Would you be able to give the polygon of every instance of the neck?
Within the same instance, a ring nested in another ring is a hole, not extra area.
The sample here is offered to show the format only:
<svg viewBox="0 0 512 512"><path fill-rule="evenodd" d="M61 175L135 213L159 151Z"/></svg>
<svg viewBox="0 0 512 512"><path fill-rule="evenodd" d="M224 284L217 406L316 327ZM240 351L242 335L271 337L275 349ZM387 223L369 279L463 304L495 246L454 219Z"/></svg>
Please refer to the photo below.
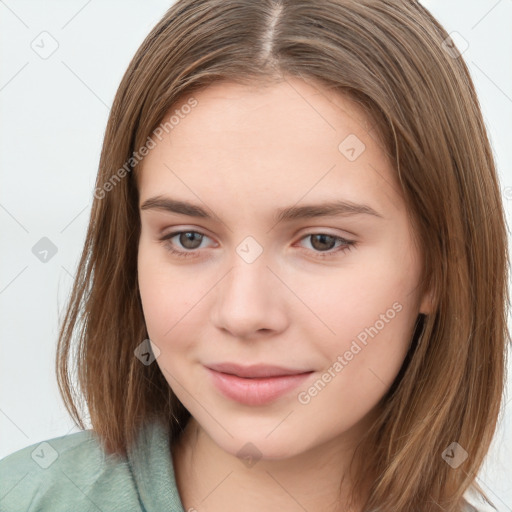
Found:
<svg viewBox="0 0 512 512"><path fill-rule="evenodd" d="M173 446L172 453L177 485L185 511L223 512L240 511L248 512L294 510L301 511L322 510L328 512L360 512L360 504L349 504L351 484L348 468L353 453L342 439L336 438L328 443L286 459L272 460L261 459L252 463L245 462L220 448L198 424L192 416L183 433Z"/></svg>

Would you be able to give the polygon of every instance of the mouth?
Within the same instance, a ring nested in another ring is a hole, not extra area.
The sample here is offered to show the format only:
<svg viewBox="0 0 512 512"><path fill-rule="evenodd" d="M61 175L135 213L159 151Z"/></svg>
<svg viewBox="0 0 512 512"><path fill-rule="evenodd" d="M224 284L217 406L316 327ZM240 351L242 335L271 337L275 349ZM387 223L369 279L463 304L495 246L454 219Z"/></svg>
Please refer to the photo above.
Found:
<svg viewBox="0 0 512 512"><path fill-rule="evenodd" d="M242 404L254 406L268 404L288 394L310 377L313 371L309 370L292 369L266 365L262 365L247 367L229 364L212 365L206 368L215 387L224 397Z"/></svg>

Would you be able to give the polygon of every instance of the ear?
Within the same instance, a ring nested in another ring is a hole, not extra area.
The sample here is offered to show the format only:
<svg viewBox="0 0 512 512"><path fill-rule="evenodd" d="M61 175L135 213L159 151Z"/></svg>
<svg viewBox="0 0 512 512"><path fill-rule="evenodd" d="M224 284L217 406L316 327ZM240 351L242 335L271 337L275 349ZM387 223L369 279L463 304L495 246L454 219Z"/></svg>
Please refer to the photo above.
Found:
<svg viewBox="0 0 512 512"><path fill-rule="evenodd" d="M419 313L421 313L427 315L431 314L434 310L435 309L434 305L433 294L431 290L428 290L424 295L421 301Z"/></svg>

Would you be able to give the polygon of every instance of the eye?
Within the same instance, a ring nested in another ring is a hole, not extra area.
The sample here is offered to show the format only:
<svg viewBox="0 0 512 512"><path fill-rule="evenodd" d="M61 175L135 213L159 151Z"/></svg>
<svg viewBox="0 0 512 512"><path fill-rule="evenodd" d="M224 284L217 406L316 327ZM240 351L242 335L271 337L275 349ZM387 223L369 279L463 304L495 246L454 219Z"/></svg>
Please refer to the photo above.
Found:
<svg viewBox="0 0 512 512"><path fill-rule="evenodd" d="M171 253L179 257L185 258L190 257L195 257L196 253L195 249L198 249L203 239L206 235L196 231L179 231L168 234L159 240L164 243L164 247ZM171 240L176 237L178 241L186 250L185 251L181 250L176 250Z"/></svg>
<svg viewBox="0 0 512 512"><path fill-rule="evenodd" d="M181 258L197 257L197 253L196 249L199 249L204 238L209 238L205 234L195 231L177 231L166 235L160 239L168 251L174 255ZM333 257L338 253L350 250L355 246L355 242L341 237L324 233L309 233L299 240L311 239L311 252L316 253L315 257L322 259ZM177 238L177 242L185 250L180 250L175 248L176 243L171 242L173 238ZM340 242L337 246L335 242Z"/></svg>
<svg viewBox="0 0 512 512"><path fill-rule="evenodd" d="M355 241L347 240L341 237L324 233L311 233L304 236L300 241L310 239L311 241L311 245L315 253L315 257L324 258L322 259L333 257L338 253L350 250L355 246ZM337 241L340 244L333 250Z"/></svg>

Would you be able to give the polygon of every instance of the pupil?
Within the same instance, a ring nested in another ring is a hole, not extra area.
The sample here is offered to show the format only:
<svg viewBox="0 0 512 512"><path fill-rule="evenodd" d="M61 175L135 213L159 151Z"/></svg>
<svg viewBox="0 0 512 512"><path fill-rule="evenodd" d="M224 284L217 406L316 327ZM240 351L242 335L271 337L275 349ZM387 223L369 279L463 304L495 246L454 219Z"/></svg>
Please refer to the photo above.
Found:
<svg viewBox="0 0 512 512"><path fill-rule="evenodd" d="M195 246L191 247L188 247L187 244L188 242L192 242L192 244L194 240L193 239L197 236L195 235L201 236L197 233L191 232L188 232L184 233L186 240L187 243L184 243L183 245L188 248L196 248Z"/></svg>

